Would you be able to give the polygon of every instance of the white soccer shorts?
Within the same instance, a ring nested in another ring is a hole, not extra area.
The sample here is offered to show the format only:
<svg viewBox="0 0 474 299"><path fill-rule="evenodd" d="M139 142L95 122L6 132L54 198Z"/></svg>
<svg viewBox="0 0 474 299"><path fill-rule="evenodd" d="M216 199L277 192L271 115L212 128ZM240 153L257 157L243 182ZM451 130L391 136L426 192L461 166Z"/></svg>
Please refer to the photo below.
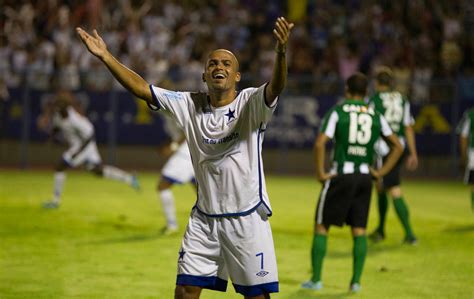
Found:
<svg viewBox="0 0 474 299"><path fill-rule="evenodd" d="M189 151L185 143L186 149L181 149L183 145L174 153L165 164L161 172L162 176L167 180L173 183L180 184L190 182L194 180L194 172L192 163Z"/></svg>
<svg viewBox="0 0 474 299"><path fill-rule="evenodd" d="M73 157L74 154L79 150L79 146L73 146L69 148L66 152L64 152L62 157L65 162L71 167L77 167L85 164L88 169L96 165L101 164L102 161L99 153L97 147L96 142L92 141L79 153Z"/></svg>
<svg viewBox="0 0 474 299"><path fill-rule="evenodd" d="M226 291L228 277L232 280L235 290L245 296L256 296L266 293L278 292L278 277L276 260L270 223L264 209L258 209L245 216L219 217L212 217L206 216L194 208L190 216L188 225L179 251L177 285L191 285L221 291Z"/></svg>

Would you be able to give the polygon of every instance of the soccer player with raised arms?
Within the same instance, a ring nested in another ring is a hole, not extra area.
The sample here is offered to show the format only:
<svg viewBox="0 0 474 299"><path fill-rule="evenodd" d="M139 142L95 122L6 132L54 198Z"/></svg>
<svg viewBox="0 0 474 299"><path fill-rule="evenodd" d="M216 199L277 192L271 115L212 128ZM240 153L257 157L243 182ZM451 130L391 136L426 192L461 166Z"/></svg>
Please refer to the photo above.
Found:
<svg viewBox="0 0 474 299"><path fill-rule="evenodd" d="M235 87L240 80L239 63L233 53L224 49L213 50L208 56L202 77L208 88L207 93L175 92L150 85L141 77L116 60L107 49L105 43L95 30L92 36L79 27L77 32L89 51L100 59L123 86L136 96L146 101L150 107L170 115L183 130L190 150L198 188L198 197L189 219L178 257L178 272L174 298L183 299L199 298L203 288L226 291L228 277L232 280L235 290L246 298L270 298L270 293L278 292L278 274L271 230L268 218L272 212L266 189L261 152L264 133L274 111L280 94L285 86L287 74L286 53L287 42L293 25L281 17L276 20L273 32L276 42L273 72L270 81L257 88L248 88L238 92Z"/></svg>
<svg viewBox="0 0 474 299"><path fill-rule="evenodd" d="M314 290L320 290L323 286L321 278L322 267L327 245L327 236L331 225L342 226L346 224L351 226L353 238L353 273L350 283L350 291L355 292L360 291L360 280L367 251L366 227L370 203L372 184L372 179L385 175L395 164L402 152L402 148L383 116L368 106L364 101L368 84L366 76L361 73L356 73L347 79L345 89L345 101L331 109L324 117L320 132L315 142L316 173L318 180L324 184L316 209L314 234L311 254L313 275L310 280L302 284L302 288ZM374 144L381 135L391 144L391 150L383 166L378 171L371 168L374 152ZM324 168L324 162L326 154L326 145L331 138L335 141L332 168L328 173Z"/></svg>

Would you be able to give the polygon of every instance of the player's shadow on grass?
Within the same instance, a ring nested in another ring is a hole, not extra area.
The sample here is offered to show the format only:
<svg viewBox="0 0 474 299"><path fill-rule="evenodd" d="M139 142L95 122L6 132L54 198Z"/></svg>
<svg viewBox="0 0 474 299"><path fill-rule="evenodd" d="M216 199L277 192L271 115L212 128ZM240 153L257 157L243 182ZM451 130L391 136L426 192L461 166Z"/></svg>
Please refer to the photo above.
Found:
<svg viewBox="0 0 474 299"><path fill-rule="evenodd" d="M158 232L154 232L156 233L144 234L138 234L124 237L112 238L105 239L101 240L89 241L75 243L78 245L99 245L112 244L123 243L140 242L156 240L162 238L167 237L162 234Z"/></svg>
<svg viewBox="0 0 474 299"><path fill-rule="evenodd" d="M470 224L466 225L459 225L451 226L445 229L444 232L453 233L459 233L461 234L474 232L474 224Z"/></svg>
<svg viewBox="0 0 474 299"><path fill-rule="evenodd" d="M323 298L328 299L337 299L348 298L353 297L353 294L351 294L347 291L341 291L337 293L333 294L328 294L324 291L317 291L305 290L301 289L284 298L293 299L319 299Z"/></svg>
<svg viewBox="0 0 474 299"><path fill-rule="evenodd" d="M408 246L407 245L399 244L377 244L369 243L368 248L367 255L370 256L374 256L379 254L398 250L404 246ZM343 251L332 250L332 252L328 253L327 256L329 258L338 259L352 257L353 255L352 251L351 250Z"/></svg>

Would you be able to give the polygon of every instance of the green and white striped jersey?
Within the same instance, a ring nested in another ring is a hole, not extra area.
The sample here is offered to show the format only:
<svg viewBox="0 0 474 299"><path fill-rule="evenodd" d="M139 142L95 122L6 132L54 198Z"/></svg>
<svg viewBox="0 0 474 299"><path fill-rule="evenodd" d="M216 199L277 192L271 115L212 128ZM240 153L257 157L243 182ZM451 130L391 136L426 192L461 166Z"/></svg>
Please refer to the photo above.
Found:
<svg viewBox="0 0 474 299"><path fill-rule="evenodd" d="M383 115L389 124L392 130L399 138L404 140L405 134L405 127L409 126L414 124L414 120L411 114L410 109L410 105L408 101L400 92L396 91L389 91L387 92L379 92L373 95L369 100L369 106L373 108L377 111ZM403 146L404 144L403 140L402 142Z"/></svg>
<svg viewBox="0 0 474 299"><path fill-rule="evenodd" d="M468 138L469 142L469 148L472 149L474 148L474 133L473 135L474 129L474 108L471 108L464 112L463 116L460 123L459 124L458 129L458 133L463 137Z"/></svg>
<svg viewBox="0 0 474 299"><path fill-rule="evenodd" d="M374 148L374 144L381 135L388 136L393 133L388 123L383 116L361 100L354 100L348 99L340 104L335 106L325 115L321 129L321 133L323 133L335 142L332 172L339 174L362 173L369 174L369 165L373 163Z"/></svg>

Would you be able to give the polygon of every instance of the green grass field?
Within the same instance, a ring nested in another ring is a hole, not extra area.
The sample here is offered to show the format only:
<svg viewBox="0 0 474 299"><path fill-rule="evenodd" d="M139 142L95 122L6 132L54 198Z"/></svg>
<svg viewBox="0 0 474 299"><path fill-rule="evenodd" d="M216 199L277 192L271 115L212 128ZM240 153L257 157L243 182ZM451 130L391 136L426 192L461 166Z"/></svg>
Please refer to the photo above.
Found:
<svg viewBox="0 0 474 299"><path fill-rule="evenodd" d="M97 178L85 172L69 172L62 205L58 210L44 210L39 206L51 195L52 173L45 171L0 171L0 298L173 298L176 264L182 233L195 198L191 186L179 186L174 188L181 227L180 235L169 237L160 236L159 231L164 222L155 190L158 173L145 173L140 176L143 191L139 193L122 184ZM459 182L425 181L405 181L404 192L409 204L413 225L420 242L416 248L401 244L403 234L392 207L389 211L386 242L379 244L370 244L362 281L363 290L358 295L348 295L347 291L352 269L352 241L348 228L332 228L323 273L324 289L318 293L299 289L300 283L310 277L310 262L309 257L315 205L320 186L311 177L270 177L266 179L274 213L271 220L278 261L281 292L271 298L309 299L314 298L460 298L474 298L474 215L471 211L468 189ZM241 298L229 284L227 294L205 290L200 298ZM369 224L369 231L376 225L375 201L373 199ZM383 266L388 271L379 271Z"/></svg>

